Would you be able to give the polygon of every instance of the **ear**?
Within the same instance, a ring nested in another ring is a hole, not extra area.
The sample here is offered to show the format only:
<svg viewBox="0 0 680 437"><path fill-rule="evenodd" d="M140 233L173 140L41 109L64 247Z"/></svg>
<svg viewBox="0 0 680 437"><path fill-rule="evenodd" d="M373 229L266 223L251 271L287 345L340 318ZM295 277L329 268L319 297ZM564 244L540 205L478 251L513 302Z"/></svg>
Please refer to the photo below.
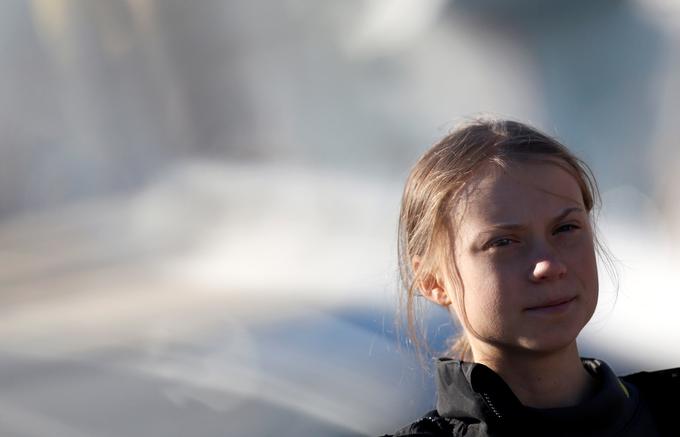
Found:
<svg viewBox="0 0 680 437"><path fill-rule="evenodd" d="M417 286L423 297L430 301L442 306L448 307L452 303L448 293L447 293L444 281L439 276L439 275L428 273L418 280ZM421 265L419 257L415 257L413 261L413 268L416 273Z"/></svg>
<svg viewBox="0 0 680 437"><path fill-rule="evenodd" d="M452 304L450 297L441 281L436 276L431 274L419 281L419 288L423 297L434 303L447 307Z"/></svg>

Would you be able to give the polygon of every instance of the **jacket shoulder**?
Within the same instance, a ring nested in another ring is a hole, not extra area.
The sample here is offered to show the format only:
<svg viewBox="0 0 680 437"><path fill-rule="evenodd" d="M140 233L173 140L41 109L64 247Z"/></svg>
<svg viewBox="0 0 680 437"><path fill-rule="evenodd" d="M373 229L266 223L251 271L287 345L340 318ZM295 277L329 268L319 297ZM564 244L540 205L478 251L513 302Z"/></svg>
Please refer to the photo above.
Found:
<svg viewBox="0 0 680 437"><path fill-rule="evenodd" d="M635 386L641 392L642 396L648 399L659 399L660 396L665 399L672 398L677 402L680 397L680 368L669 369L650 372L639 372L621 377L622 380Z"/></svg>
<svg viewBox="0 0 680 437"><path fill-rule="evenodd" d="M640 394L641 400L648 405L662 435L669 435L674 428L677 433L677 409L680 404L680 368L674 368L650 372L639 372L621 377L622 380L635 386Z"/></svg>

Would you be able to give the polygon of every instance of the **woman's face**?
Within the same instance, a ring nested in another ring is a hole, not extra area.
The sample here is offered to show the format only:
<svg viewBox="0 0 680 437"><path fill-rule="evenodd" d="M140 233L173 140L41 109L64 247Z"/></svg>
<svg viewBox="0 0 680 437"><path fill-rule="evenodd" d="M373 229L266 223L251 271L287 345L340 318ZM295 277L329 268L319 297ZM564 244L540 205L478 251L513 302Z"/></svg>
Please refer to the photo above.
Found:
<svg viewBox="0 0 680 437"><path fill-rule="evenodd" d="M489 165L473 177L456 208L453 219L456 237L454 242L455 262L463 284L466 318L458 313L465 326L475 357L481 348L493 346L492 350L549 352L570 346L595 310L598 292L598 281L592 229L578 183L573 176L555 163L513 163L505 170ZM452 301L456 302L454 289L447 287Z"/></svg>

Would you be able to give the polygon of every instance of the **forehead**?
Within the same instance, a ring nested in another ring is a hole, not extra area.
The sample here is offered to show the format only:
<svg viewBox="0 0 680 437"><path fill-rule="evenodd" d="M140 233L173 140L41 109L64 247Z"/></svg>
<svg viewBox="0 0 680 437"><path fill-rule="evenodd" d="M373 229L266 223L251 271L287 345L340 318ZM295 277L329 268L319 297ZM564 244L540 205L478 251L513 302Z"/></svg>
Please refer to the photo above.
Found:
<svg viewBox="0 0 680 437"><path fill-rule="evenodd" d="M558 214L565 208L577 206L586 209L583 203L583 198L579 184L573 175L556 162L546 161L528 162L514 162L503 168L494 164L488 164L478 170L467 183L455 207L455 214L462 224L469 223L490 224L511 222L520 224L541 217L553 217Z"/></svg>

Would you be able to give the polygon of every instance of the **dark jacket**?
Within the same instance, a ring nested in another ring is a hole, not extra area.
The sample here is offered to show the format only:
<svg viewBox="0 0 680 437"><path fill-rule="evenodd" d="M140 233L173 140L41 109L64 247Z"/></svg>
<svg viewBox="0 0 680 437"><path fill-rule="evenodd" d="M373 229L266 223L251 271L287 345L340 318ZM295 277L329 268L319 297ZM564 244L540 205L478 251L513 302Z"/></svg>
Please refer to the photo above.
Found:
<svg viewBox="0 0 680 437"><path fill-rule="evenodd" d="M641 436L647 437L680 435L677 419L670 414L680 414L680 369L655 372L643 372L618 378L603 361L591 359L582 359L584 365L599 383L595 394L579 405L563 408L540 409L523 406L500 376L484 365L439 358L436 371L437 407L415 422L397 431L394 436L428 437L449 436L481 437L488 436Z"/></svg>

